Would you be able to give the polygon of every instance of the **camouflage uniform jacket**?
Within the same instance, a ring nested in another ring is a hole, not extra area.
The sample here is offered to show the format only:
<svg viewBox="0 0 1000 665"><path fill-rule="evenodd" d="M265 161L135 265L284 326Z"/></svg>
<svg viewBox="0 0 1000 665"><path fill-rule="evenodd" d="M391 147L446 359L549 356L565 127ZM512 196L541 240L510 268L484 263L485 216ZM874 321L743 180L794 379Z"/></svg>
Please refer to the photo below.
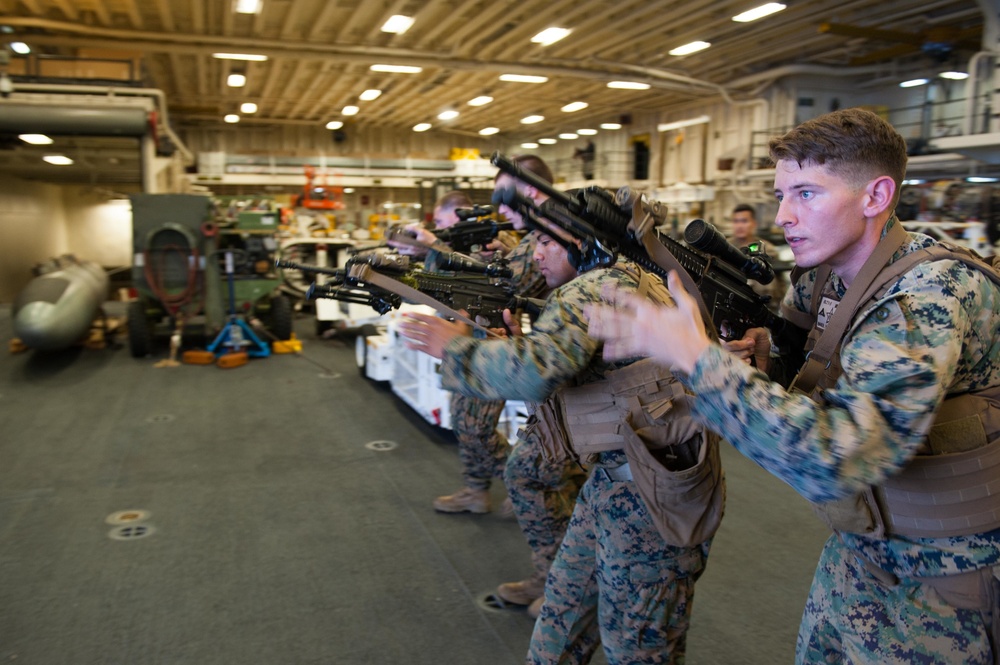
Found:
<svg viewBox="0 0 1000 665"><path fill-rule="evenodd" d="M550 292L544 278L533 259L535 248L537 241L534 233L528 233L521 239L519 243L506 257L513 272L512 282L518 295L527 298L543 298Z"/></svg>
<svg viewBox="0 0 1000 665"><path fill-rule="evenodd" d="M551 292L544 308L528 334L504 340L481 340L465 337L452 340L445 349L441 369L443 388L487 399L505 399L542 402L558 388L571 382L578 385L601 379L605 371L613 367L601 359L601 343L588 336L583 310L588 303L600 301L602 289L607 283L634 290L638 284L621 270L595 268Z"/></svg>
<svg viewBox="0 0 1000 665"><path fill-rule="evenodd" d="M715 345L699 357L690 376L681 378L698 396L694 409L696 418L715 429L735 447L813 502L832 501L879 483L908 464L917 453L944 396L1000 385L1000 293L985 275L955 260L919 264L900 278L878 302L859 311L842 342L840 360L844 370L833 389L825 391L823 407L802 394L792 394ZM842 534L846 543L878 566L901 577L945 575L1000 564L1000 530L974 536L933 539L892 537L880 540L859 535ZM809 313L816 271L811 269L785 295L785 306ZM932 238L911 232L909 245L896 253L892 260L935 242ZM843 298L846 288L838 276L832 275L826 289Z"/></svg>

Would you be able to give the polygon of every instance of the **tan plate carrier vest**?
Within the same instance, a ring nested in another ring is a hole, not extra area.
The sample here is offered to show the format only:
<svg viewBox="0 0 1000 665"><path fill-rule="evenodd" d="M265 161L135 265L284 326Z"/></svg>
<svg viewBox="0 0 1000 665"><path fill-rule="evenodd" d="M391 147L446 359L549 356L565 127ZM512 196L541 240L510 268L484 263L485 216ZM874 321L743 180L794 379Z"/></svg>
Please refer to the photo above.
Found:
<svg viewBox="0 0 1000 665"><path fill-rule="evenodd" d="M836 501L814 505L819 516L835 530L881 538L887 535L936 538L977 534L1000 528L1000 386L977 392L948 396L938 410L923 449L900 473L858 494ZM939 245L909 253L886 267L888 261L896 250L910 239L898 223L893 225L859 273L824 330L815 327L815 315L829 271L825 265L820 268L812 300L813 316L785 310L782 314L803 328L811 328L806 347L809 359L792 383L792 390L804 393L822 404L824 389L834 386L842 371L839 361L840 347L849 324L864 307L873 307L899 278L921 262L948 259L959 260L987 274L1000 288L1000 273L977 255L963 247Z"/></svg>
<svg viewBox="0 0 1000 665"><path fill-rule="evenodd" d="M712 538L721 522L725 499L725 488L717 436L696 422L690 414L691 397L672 373L648 358L605 373L604 379L578 386L559 389L538 407L523 435L533 429L546 453L553 457L571 454L581 460L594 453L624 450L638 492L666 544L677 547L694 547ZM616 267L638 280L640 294L661 302L670 302L668 293L659 278L651 273Z"/></svg>

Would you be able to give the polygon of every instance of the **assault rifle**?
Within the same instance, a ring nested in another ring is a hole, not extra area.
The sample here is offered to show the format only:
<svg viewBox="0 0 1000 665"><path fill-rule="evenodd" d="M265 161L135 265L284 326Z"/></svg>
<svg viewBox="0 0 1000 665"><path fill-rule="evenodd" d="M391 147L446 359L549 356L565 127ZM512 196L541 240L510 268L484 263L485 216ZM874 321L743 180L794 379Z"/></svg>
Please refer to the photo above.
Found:
<svg viewBox="0 0 1000 665"><path fill-rule="evenodd" d="M467 220L457 223L450 227L433 232L438 239L446 243L456 252L465 253L481 251L486 244L495 239L499 232L505 230L513 230L514 226L509 222ZM461 216L461 208L455 211Z"/></svg>
<svg viewBox="0 0 1000 665"><path fill-rule="evenodd" d="M393 254L366 253L357 255L348 260L344 268L334 269L299 264L287 261L275 262L278 267L329 275L333 277L327 283L310 285L306 295L308 299L324 298L369 305L381 315L398 307L405 301L434 306L438 309L448 309L447 314L452 315L459 310L465 310L470 320L488 328L504 328L503 309L523 309L534 315L540 311L543 301L517 296L509 280L511 273L504 260L484 263L456 253L444 255L438 266L447 272L428 272L409 262L409 257Z"/></svg>
<svg viewBox="0 0 1000 665"><path fill-rule="evenodd" d="M773 270L764 255L747 255L731 245L710 224L695 219L684 232L687 246L667 236L658 236L653 230L665 222L666 211L663 205L625 187L613 194L596 185L570 193L561 192L500 153L494 153L490 162L502 171L546 194L549 198L539 206L511 187L494 193L494 204L504 203L520 212L529 225L550 235L550 225L554 224L577 240L579 245L554 236L568 250L570 263L581 272L597 267L609 267L622 255L665 280L670 270L677 270L689 292L698 292L716 329L724 339L739 339L750 327L765 327L777 332L783 331L787 322L767 309L769 298L758 295L746 281L750 277L765 285L773 279Z"/></svg>

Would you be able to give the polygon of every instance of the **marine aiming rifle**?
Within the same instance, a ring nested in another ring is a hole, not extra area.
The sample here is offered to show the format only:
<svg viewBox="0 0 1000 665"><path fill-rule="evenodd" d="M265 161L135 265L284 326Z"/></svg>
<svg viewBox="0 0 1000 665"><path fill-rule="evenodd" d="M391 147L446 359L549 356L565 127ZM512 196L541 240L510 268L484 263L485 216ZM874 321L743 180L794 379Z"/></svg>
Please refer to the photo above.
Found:
<svg viewBox="0 0 1000 665"><path fill-rule="evenodd" d="M465 322L478 328L504 328L503 311L523 309L534 315L540 311L543 301L517 296L510 282L511 270L503 259L487 263L475 260L457 253L445 254L437 266L449 272L427 272L417 264L411 265L409 257L396 254L365 253L357 255L348 260L344 268L334 269L282 261L275 262L278 267L329 275L333 278L322 284L313 283L307 291L307 299L326 298L368 305L381 314L400 307L403 302L429 305L448 316ZM460 314L459 309L468 312L467 317Z"/></svg>
<svg viewBox="0 0 1000 665"><path fill-rule="evenodd" d="M555 237L568 250L570 263L581 272L597 267L610 267L620 254L666 281L669 272L676 269L689 293L700 296L703 315L709 317L723 339L739 339L751 327L765 327L780 333L788 323L768 309L769 298L757 294L746 281L749 277L765 285L774 278L773 270L764 254L746 254L734 247L711 225L701 220L693 220L684 232L687 246L665 235L659 236L654 229L665 222L666 207L624 186L614 194L595 186L569 193L562 192L501 154L494 153L490 162L502 171L546 194L549 198L540 205L521 195L512 187L494 193L494 204L504 203L520 212L530 226L548 233L545 221L557 226L579 241L579 245Z"/></svg>
<svg viewBox="0 0 1000 665"><path fill-rule="evenodd" d="M490 218L496 211L492 206L477 206L470 208L458 208L454 211L461 221L444 229L432 231L438 239L448 244L453 251L461 253L477 252L482 251L486 244L495 239L500 231L509 231L515 229L512 222L499 222Z"/></svg>

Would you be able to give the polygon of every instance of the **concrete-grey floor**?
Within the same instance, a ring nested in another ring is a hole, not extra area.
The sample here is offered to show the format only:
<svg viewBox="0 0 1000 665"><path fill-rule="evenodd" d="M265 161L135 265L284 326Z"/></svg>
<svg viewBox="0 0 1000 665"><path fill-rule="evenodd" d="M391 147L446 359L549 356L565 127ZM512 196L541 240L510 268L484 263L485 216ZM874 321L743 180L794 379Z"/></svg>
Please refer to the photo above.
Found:
<svg viewBox="0 0 1000 665"><path fill-rule="evenodd" d="M228 371L211 366L153 367L154 359L132 359L126 348L0 355L0 662L24 665L99 664L396 664L501 665L522 663L533 624L523 611L489 609L481 601L498 583L528 574L528 551L512 518L441 515L430 508L433 497L459 488L459 463L453 440L416 417L390 390L359 378L350 341L314 339L309 320L300 320L303 354L271 356ZM727 446L723 450L729 489L726 516L697 592L687 663L766 665L791 662L799 616L825 532L803 500ZM107 518L121 511L145 511L126 523L138 537L126 538ZM0 340L11 339L9 306L0 306ZM372 451L363 444L383 440L398 443L392 451ZM503 501L503 487L494 485L494 502Z"/></svg>

